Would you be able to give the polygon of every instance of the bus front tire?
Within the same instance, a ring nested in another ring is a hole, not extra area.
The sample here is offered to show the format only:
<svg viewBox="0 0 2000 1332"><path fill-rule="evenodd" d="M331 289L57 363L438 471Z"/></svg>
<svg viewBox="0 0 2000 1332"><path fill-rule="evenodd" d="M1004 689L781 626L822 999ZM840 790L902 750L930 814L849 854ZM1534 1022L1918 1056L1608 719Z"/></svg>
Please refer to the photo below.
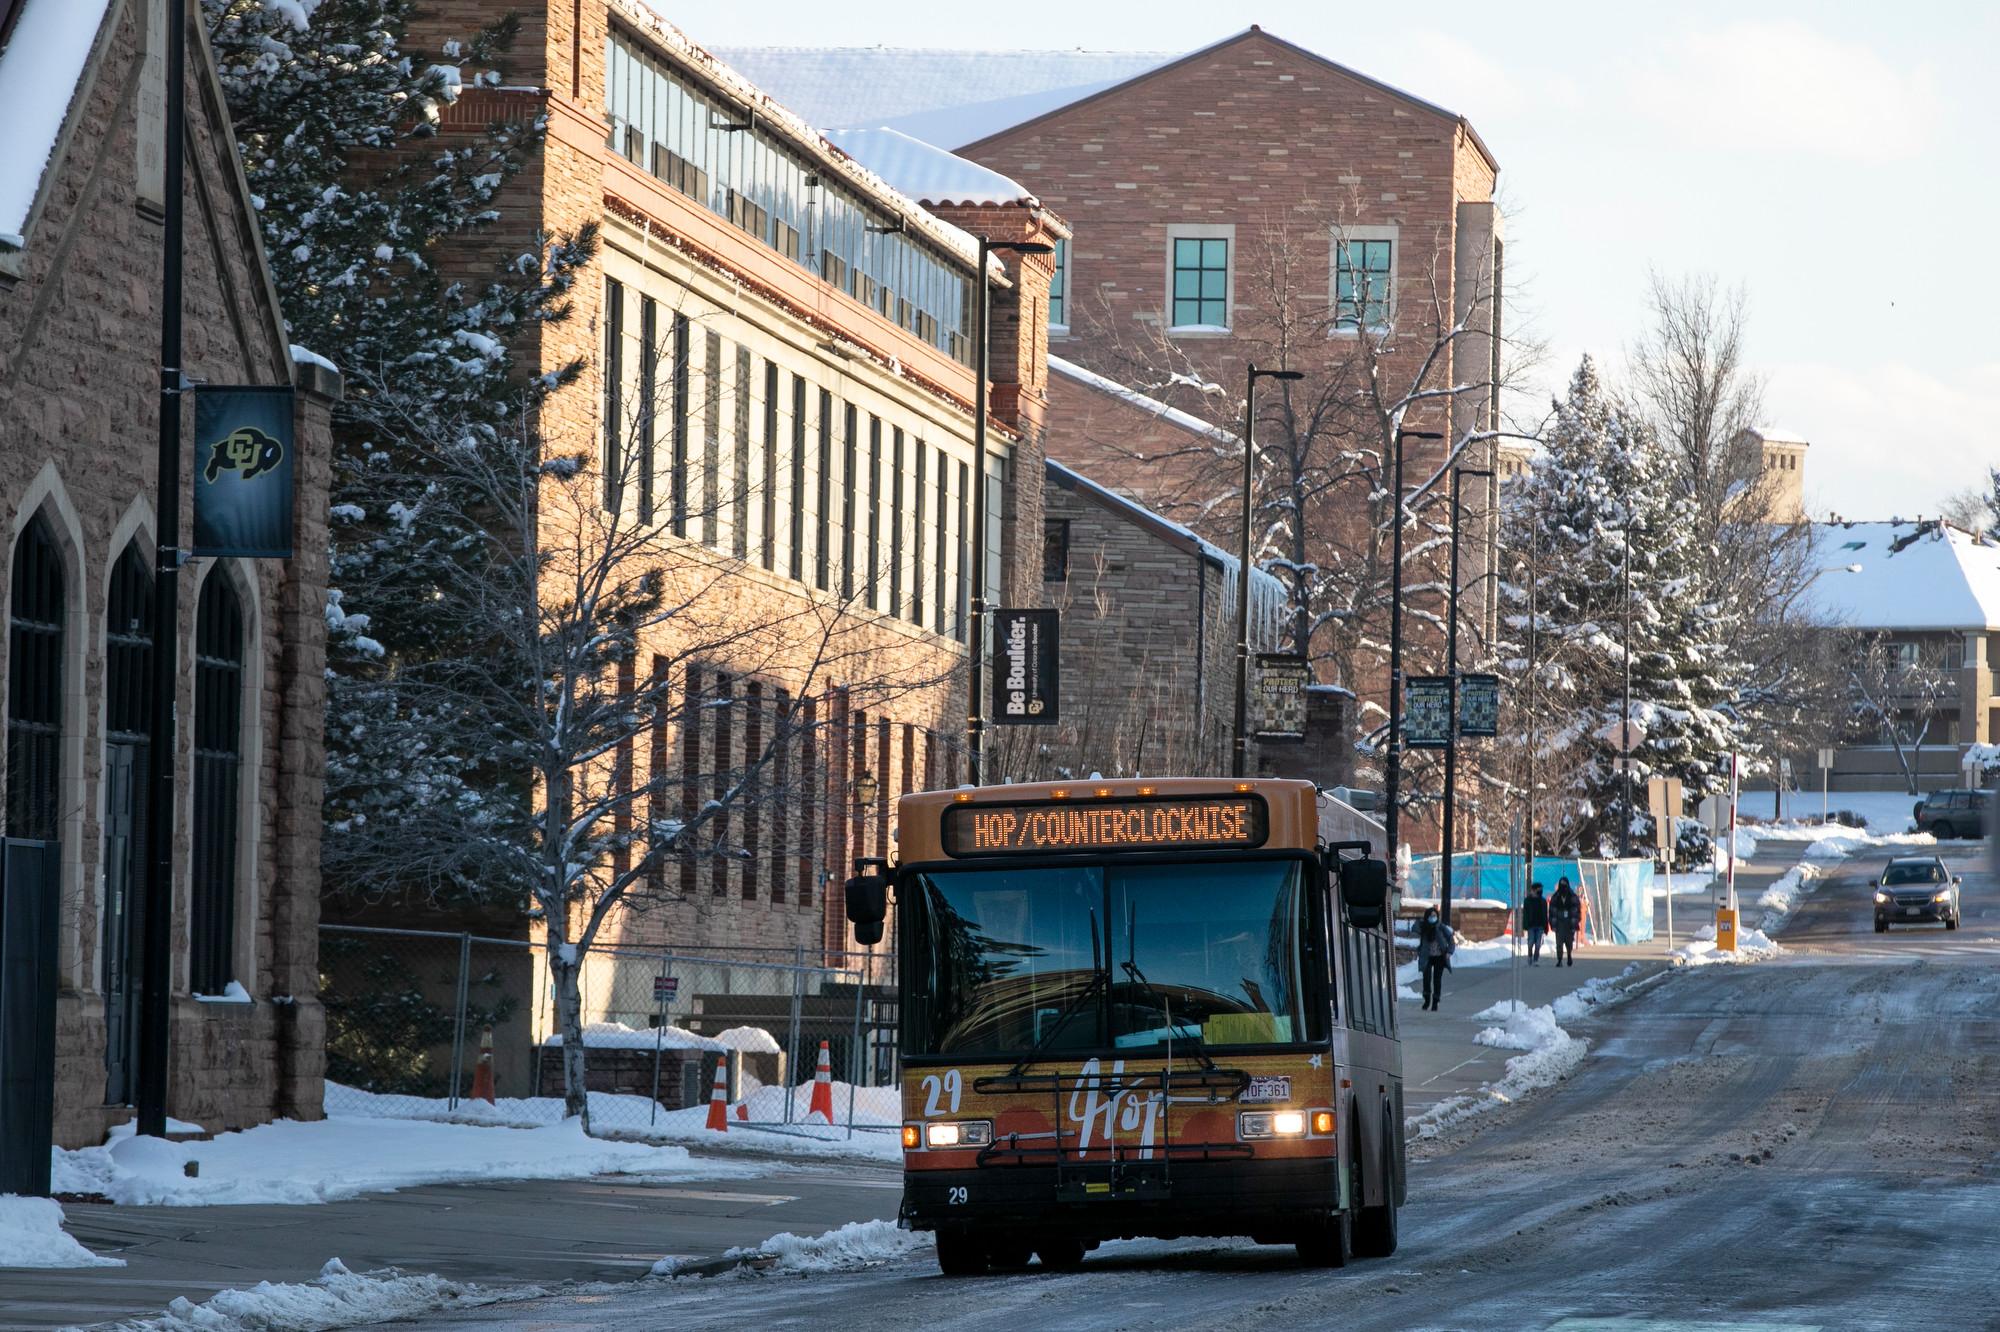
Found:
<svg viewBox="0 0 2000 1332"><path fill-rule="evenodd" d="M1354 1253L1351 1213L1340 1212L1316 1223L1294 1241L1300 1261L1306 1266L1326 1268L1344 1268Z"/></svg>
<svg viewBox="0 0 2000 1332"><path fill-rule="evenodd" d="M960 1231L939 1231L936 1235L936 1249L938 1266L945 1277L963 1277L983 1274L987 1269L989 1258L985 1246L972 1234Z"/></svg>
<svg viewBox="0 0 2000 1332"><path fill-rule="evenodd" d="M1355 1222L1353 1250L1357 1256L1368 1258L1384 1258L1393 1256L1398 1246L1398 1217L1395 1196L1395 1179L1390 1151L1385 1148L1382 1169L1383 1202L1380 1206L1360 1210Z"/></svg>
<svg viewBox="0 0 2000 1332"><path fill-rule="evenodd" d="M1045 1242L1039 1245L1036 1252L1042 1266L1050 1270L1067 1271L1080 1267L1084 1259L1085 1245L1080 1239L1064 1239Z"/></svg>

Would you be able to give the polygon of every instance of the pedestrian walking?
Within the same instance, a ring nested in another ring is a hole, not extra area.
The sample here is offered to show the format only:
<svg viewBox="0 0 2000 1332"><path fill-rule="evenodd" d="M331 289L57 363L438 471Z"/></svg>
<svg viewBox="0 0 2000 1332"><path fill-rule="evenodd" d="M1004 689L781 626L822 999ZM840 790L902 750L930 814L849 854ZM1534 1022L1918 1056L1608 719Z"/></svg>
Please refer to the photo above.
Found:
<svg viewBox="0 0 2000 1332"><path fill-rule="evenodd" d="M1417 951L1422 978L1423 1009L1436 1011L1441 999L1443 974L1449 969L1451 956L1455 949L1455 934L1451 927L1441 922L1437 907L1426 910L1419 926Z"/></svg>
<svg viewBox="0 0 2000 1332"><path fill-rule="evenodd" d="M1526 939L1529 965L1537 965L1544 938L1549 926L1549 905L1544 893L1544 886L1538 881L1533 883L1527 896L1523 901L1521 911L1521 925Z"/></svg>
<svg viewBox="0 0 2000 1332"><path fill-rule="evenodd" d="M1556 890L1548 902L1549 925L1556 939L1556 966L1574 966L1574 941L1582 919L1582 901L1564 876L1559 878Z"/></svg>

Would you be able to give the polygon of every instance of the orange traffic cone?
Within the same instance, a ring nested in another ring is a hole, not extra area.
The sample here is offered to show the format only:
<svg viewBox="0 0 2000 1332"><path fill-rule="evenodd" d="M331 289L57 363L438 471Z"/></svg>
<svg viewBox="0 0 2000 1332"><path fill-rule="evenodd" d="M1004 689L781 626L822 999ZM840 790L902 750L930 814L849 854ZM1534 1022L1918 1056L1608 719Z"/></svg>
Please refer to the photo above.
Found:
<svg viewBox="0 0 2000 1332"><path fill-rule="evenodd" d="M737 1102L734 1109L735 1116L739 1122L748 1122L749 1118L747 1104L747 1100Z"/></svg>
<svg viewBox="0 0 2000 1332"><path fill-rule="evenodd" d="M493 1029L489 1026L482 1031L480 1056L474 1072L470 1097L474 1099L482 1100L490 1105L495 1102L495 1085L493 1067Z"/></svg>
<svg viewBox="0 0 2000 1332"><path fill-rule="evenodd" d="M808 1111L808 1118L814 1114L820 1115L824 1123L831 1125L833 1121L830 1050L828 1042L823 1040L820 1044L819 1054Z"/></svg>
<svg viewBox="0 0 2000 1332"><path fill-rule="evenodd" d="M726 1064L718 1061L709 1108L705 1127L712 1131L726 1132L728 1127L727 1074Z"/></svg>

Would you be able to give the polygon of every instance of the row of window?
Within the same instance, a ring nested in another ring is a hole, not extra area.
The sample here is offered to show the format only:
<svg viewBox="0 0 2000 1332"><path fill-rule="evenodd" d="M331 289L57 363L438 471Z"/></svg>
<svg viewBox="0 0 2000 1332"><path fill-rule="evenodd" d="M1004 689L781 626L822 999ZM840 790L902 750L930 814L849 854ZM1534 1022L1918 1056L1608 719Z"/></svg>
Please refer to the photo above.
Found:
<svg viewBox="0 0 2000 1332"><path fill-rule="evenodd" d="M960 266L901 230L901 221L864 204L859 196L826 181L816 168L763 130L751 115L698 92L633 38L613 30L607 53L606 105L612 149L651 174L958 361L970 364L970 275Z"/></svg>
<svg viewBox="0 0 2000 1332"><path fill-rule="evenodd" d="M1233 288L1234 227L1204 225L1169 228L1167 267L1169 331L1188 333L1229 332L1233 322ZM1347 229L1333 238L1331 291L1337 329L1386 328L1394 314L1395 244L1392 228ZM1049 302L1049 324L1058 331L1069 328L1073 310L1070 241L1056 241L1055 266Z"/></svg>
<svg viewBox="0 0 2000 1332"><path fill-rule="evenodd" d="M616 279L607 279L605 297L604 416L602 502L608 511L633 511L642 525L659 524L673 533L830 594L963 641L967 631L969 569L962 553L969 527L972 481L970 464L741 345ZM988 547L999 486L989 484Z"/></svg>
<svg viewBox="0 0 2000 1332"><path fill-rule="evenodd" d="M136 921L150 880L146 809L148 751L152 730L153 578L141 541L134 540L115 560L105 605L103 905L98 927L106 1011L107 1102L129 1101L136 1072ZM239 786L242 761L245 619L242 599L227 570L217 569L203 581L196 608L190 907L190 984L197 994L220 994L235 977ZM66 563L47 518L39 513L27 523L12 553L7 682L5 833L11 837L59 841L63 811L63 734L80 720L66 717L66 642L71 633Z"/></svg>

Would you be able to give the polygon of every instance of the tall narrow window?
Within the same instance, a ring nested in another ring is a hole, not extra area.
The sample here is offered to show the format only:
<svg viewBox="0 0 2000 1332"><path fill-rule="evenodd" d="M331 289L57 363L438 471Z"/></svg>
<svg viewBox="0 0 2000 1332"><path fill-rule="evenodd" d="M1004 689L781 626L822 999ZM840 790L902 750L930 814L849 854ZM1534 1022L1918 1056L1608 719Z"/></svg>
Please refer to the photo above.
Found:
<svg viewBox="0 0 2000 1332"><path fill-rule="evenodd" d="M767 360L764 367L763 472L761 480L761 534L760 563L764 569L776 572L776 538L775 525L778 476L779 396L780 377L777 365Z"/></svg>
<svg viewBox="0 0 2000 1332"><path fill-rule="evenodd" d="M844 602L851 602L854 594L855 572L857 479L857 407L852 403L845 403L842 415L843 440L842 475L841 595Z"/></svg>
<svg viewBox="0 0 2000 1332"><path fill-rule="evenodd" d="M756 900L763 817L763 806L768 798L768 791L760 775L750 776L755 788L748 791L741 811L741 895L744 900ZM743 759L747 777L765 760L764 743L763 685L757 679L745 682L742 712L744 720Z"/></svg>
<svg viewBox="0 0 2000 1332"><path fill-rule="evenodd" d="M14 549L9 645L7 832L10 836L54 841L58 829L63 689L63 639L65 623L64 572L61 555L45 518L38 514L29 524Z"/></svg>
<svg viewBox="0 0 2000 1332"><path fill-rule="evenodd" d="M1225 239L1177 237L1173 241L1172 323L1174 327L1225 329L1228 323L1229 240Z"/></svg>
<svg viewBox="0 0 2000 1332"><path fill-rule="evenodd" d="M1336 240L1337 268L1336 327L1347 328L1363 327L1381 328L1388 326L1391 310L1392 278L1392 241L1385 239L1361 239L1342 236Z"/></svg>
<svg viewBox="0 0 2000 1332"><path fill-rule="evenodd" d="M687 485L688 445L691 412L689 366L690 344L690 325L686 315L676 312L672 327L672 419L670 425L672 440L671 465L671 530L675 536L685 536L687 531L688 503Z"/></svg>
<svg viewBox="0 0 2000 1332"><path fill-rule="evenodd" d="M816 521L815 586L822 591L830 588L830 528L833 407L831 392L822 388L819 393L818 443L816 490Z"/></svg>
<svg viewBox="0 0 2000 1332"><path fill-rule="evenodd" d="M1049 294L1048 319L1051 329L1066 329L1069 323L1068 270L1067 239L1057 239L1054 248L1054 269Z"/></svg>
<svg viewBox="0 0 2000 1332"><path fill-rule="evenodd" d="M949 459L939 452L936 470L936 545L935 558L933 631L941 635L949 632L946 618L949 593L948 581L950 568Z"/></svg>
<svg viewBox="0 0 2000 1332"><path fill-rule="evenodd" d="M693 827L699 804L699 778L701 770L702 722L703 716L699 668L691 664L685 668L683 698L678 727L682 761L681 800L681 823L683 827ZM680 858L680 890L683 896L693 896L697 885L697 868L693 855L684 853Z"/></svg>
<svg viewBox="0 0 2000 1332"><path fill-rule="evenodd" d="M971 532L967 520L970 492L968 463L960 462L958 472L957 520L961 552L957 577L956 617L954 636L963 641L968 641L969 619L968 613L969 573L963 553L968 547L974 552L972 558L984 560L988 525L981 522L976 532ZM987 491L989 498L993 488L989 484Z"/></svg>
<svg viewBox="0 0 2000 1332"><path fill-rule="evenodd" d="M205 579L198 602L196 621L195 728L190 945L190 981L195 994L220 994L235 976L237 846L244 662L244 618L241 600L225 571L217 568Z"/></svg>
<svg viewBox="0 0 2000 1332"><path fill-rule="evenodd" d="M790 483L788 499L790 518L789 576L795 581L803 582L805 577L804 553L806 529L805 474L808 394L803 376L793 375Z"/></svg>
<svg viewBox="0 0 2000 1332"><path fill-rule="evenodd" d="M722 340L717 332L709 331L705 336L703 439L700 530L702 543L712 548L717 546L720 502L721 438L721 408L724 391L724 362Z"/></svg>
<svg viewBox="0 0 2000 1332"><path fill-rule="evenodd" d="M711 696L704 711L710 714L713 735L711 784L712 798L718 805L728 796L735 774L732 715L735 685L729 676L717 674ZM732 856L718 855L711 858L711 883L713 895L727 895ZM720 813L707 831L710 836L720 840L723 836L727 813Z"/></svg>
<svg viewBox="0 0 2000 1332"><path fill-rule="evenodd" d="M733 472L731 480L731 552L737 559L746 559L748 555L752 398L752 357L749 348L740 346L736 350L733 411Z"/></svg>
<svg viewBox="0 0 2000 1332"><path fill-rule="evenodd" d="M99 952L105 1019L106 1104L127 1104L133 1099L139 1058L135 959L136 917L150 878L146 792L152 716L152 661L154 644L153 579L142 537L130 542L115 564L107 597L104 764L102 783L104 847Z"/></svg>
<svg viewBox="0 0 2000 1332"><path fill-rule="evenodd" d="M913 529L914 543L912 570L912 600L910 617L913 624L921 626L925 621L925 565L926 533L925 529L927 453L925 442L920 439L915 442L915 452Z"/></svg>
<svg viewBox="0 0 2000 1332"><path fill-rule="evenodd" d="M669 801L669 728L666 715L670 708L656 708L649 741L649 763L647 776L649 829L645 845L649 857L645 879L648 889L657 894L666 890L666 868L673 851L670 832L672 813ZM650 687L656 699L667 699L668 657L655 653L651 660Z"/></svg>
<svg viewBox="0 0 2000 1332"><path fill-rule="evenodd" d="M658 303L652 297L641 297L641 350L638 383L638 417L639 435L638 446L639 522L645 526L653 522L656 435L657 379L659 366L658 323Z"/></svg>
<svg viewBox="0 0 2000 1332"><path fill-rule="evenodd" d="M621 507L624 463L623 439L624 317L624 286L615 279L607 279L605 299L604 422L602 503L606 510L615 512Z"/></svg>
<svg viewBox="0 0 2000 1332"><path fill-rule="evenodd" d="M800 803L791 791L793 754L796 734L789 691L776 687L771 725L772 743L772 782L777 799L772 802L772 824L769 862L770 900L775 904L784 904L793 826Z"/></svg>
<svg viewBox="0 0 2000 1332"><path fill-rule="evenodd" d="M869 443L867 469L868 485L868 510L865 581L867 607L872 610L879 609L881 500L882 496L882 424L879 417L871 414L869 421Z"/></svg>
<svg viewBox="0 0 2000 1332"><path fill-rule="evenodd" d="M889 580L888 611L893 617L903 614L904 490L904 435L901 428L894 428L892 434L891 472L889 478L891 514L890 523Z"/></svg>

